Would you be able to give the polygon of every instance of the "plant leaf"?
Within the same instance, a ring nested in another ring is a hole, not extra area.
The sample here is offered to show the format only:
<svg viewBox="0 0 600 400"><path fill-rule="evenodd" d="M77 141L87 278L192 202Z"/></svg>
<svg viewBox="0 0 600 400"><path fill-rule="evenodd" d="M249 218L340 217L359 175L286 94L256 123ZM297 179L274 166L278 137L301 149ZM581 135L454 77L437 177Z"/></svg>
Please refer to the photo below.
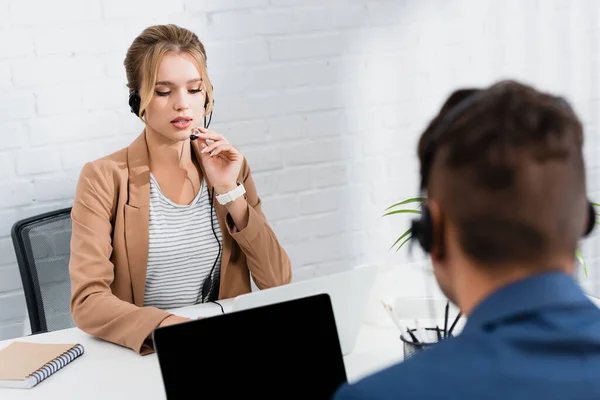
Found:
<svg viewBox="0 0 600 400"><path fill-rule="evenodd" d="M421 214L421 211L419 210L398 210L394 211L391 211L387 213L386 213L382 216L387 216L397 214L409 213L416 214Z"/></svg>
<svg viewBox="0 0 600 400"><path fill-rule="evenodd" d="M590 202L594 207L599 208L600 208L600 204L595 202ZM595 223L600 225L600 220L597 219ZM600 217L600 212L596 212L596 216Z"/></svg>
<svg viewBox="0 0 600 400"><path fill-rule="evenodd" d="M399 206L417 202L423 203L421 202L425 201L425 198L417 197L415 198L410 198L400 202L392 205L385 209L385 211L387 211L393 208L395 208Z"/></svg>
<svg viewBox="0 0 600 400"><path fill-rule="evenodd" d="M413 236L410 236L406 238L398 247L396 251L399 251L401 247L409 241L412 237Z"/></svg>
<svg viewBox="0 0 600 400"><path fill-rule="evenodd" d="M587 267L584 259L580 250L578 250L580 249L576 250L576 257L582 265L584 269L584 271L586 278L588 278Z"/></svg>
<svg viewBox="0 0 600 400"><path fill-rule="evenodd" d="M394 243L390 248L390 250L399 242L404 238L411 233L411 228L410 228L402 234ZM400 246L401 248L401 245Z"/></svg>

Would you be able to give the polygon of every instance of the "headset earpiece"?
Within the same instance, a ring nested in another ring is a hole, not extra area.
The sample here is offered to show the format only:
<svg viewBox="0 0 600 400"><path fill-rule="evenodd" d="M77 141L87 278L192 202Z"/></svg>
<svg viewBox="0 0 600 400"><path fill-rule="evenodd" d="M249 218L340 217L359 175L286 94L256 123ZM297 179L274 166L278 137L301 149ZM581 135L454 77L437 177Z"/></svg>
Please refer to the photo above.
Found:
<svg viewBox="0 0 600 400"><path fill-rule="evenodd" d="M420 218L416 219L413 219L411 227L411 236L412 240L416 240L424 251L429 254L432 248L433 244L433 224L431 219L431 215L429 209L427 205L423 204Z"/></svg>
<svg viewBox="0 0 600 400"><path fill-rule="evenodd" d="M141 99L137 90L138 89L135 89L129 93L129 103L132 114L133 113L137 116L139 116L139 113L141 105Z"/></svg>
<svg viewBox="0 0 600 400"><path fill-rule="evenodd" d="M594 230L596 223L596 212L595 208L592 203L588 200L588 222L585 233L584 232L584 237L589 235Z"/></svg>

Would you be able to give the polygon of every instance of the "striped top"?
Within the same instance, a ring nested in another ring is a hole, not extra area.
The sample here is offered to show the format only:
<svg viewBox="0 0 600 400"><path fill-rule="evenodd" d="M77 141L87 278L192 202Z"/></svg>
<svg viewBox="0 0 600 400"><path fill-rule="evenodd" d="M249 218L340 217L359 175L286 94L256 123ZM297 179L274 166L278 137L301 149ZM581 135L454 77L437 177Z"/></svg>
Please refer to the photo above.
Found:
<svg viewBox="0 0 600 400"><path fill-rule="evenodd" d="M213 285L211 292L218 290L218 281L221 258L219 254L222 237L216 214L213 206L212 213L214 232L211 226L211 203L204 179L197 195L189 205L178 205L166 197L161 190L155 178L151 173L150 180L149 245L144 305L167 309L193 305L202 302L202 285L219 255L213 274ZM215 233L219 241L215 240Z"/></svg>

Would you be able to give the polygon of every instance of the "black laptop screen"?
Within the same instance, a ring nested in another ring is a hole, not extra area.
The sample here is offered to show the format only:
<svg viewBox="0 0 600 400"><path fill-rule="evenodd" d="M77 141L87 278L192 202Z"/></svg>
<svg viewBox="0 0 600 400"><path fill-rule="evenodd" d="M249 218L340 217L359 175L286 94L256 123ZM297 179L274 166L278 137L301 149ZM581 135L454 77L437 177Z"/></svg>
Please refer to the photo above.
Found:
<svg viewBox="0 0 600 400"><path fill-rule="evenodd" d="M303 298L155 329L154 339L166 392L168 399L199 398L214 399L245 398L278 398L329 399L340 385L347 380L334 317L329 296L323 294Z"/></svg>

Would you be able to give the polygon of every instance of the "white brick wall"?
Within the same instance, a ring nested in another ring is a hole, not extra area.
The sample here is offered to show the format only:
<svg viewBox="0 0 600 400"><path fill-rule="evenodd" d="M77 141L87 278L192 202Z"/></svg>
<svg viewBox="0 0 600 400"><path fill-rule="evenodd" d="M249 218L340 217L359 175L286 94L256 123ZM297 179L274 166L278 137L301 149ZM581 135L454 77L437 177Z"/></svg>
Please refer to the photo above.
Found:
<svg viewBox="0 0 600 400"><path fill-rule="evenodd" d="M600 145L597 136L600 84L598 77L598 0L536 0L430 0L151 0L52 0L0 0L0 171L0 339L17 336L22 333L25 305L9 233L13 223L24 217L69 205L82 164L127 145L142 129L128 109L123 60L128 45L143 28L154 23L178 23L197 32L205 43L216 99L213 126L242 149L251 164L267 216L292 258L296 280L341 270L359 263L376 261L402 263L408 260L407 252L394 253L388 249L396 236L407 227L408 218L381 218L383 209L395 200L416 194L418 175L414 146L421 130L451 90L459 86L488 84L500 78L511 77L568 95L585 121L589 189L593 199L600 201ZM600 293L599 255L596 235L583 243L591 275L583 284Z"/></svg>

